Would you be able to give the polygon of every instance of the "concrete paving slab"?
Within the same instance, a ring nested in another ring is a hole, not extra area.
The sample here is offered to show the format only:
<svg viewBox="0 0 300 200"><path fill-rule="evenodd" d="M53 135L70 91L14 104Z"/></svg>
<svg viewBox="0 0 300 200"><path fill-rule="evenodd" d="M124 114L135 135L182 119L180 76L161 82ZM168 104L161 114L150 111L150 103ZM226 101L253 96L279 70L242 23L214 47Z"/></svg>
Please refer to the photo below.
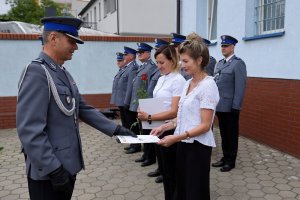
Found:
<svg viewBox="0 0 300 200"><path fill-rule="evenodd" d="M104 200L164 200L163 185L154 182L155 178L151 178L147 177L147 173L156 169L156 164L146 167L140 167L140 163L135 163L134 160L141 156L141 153L131 154L132 155L125 154L123 148L125 145L117 143L114 138L109 137L81 122L80 126L86 170L82 171L78 174L74 192L72 199L77 200ZM211 168L211 200L255 200L300 199L300 160L296 158L284 153L242 137L240 137L239 144L239 150L236 168L229 172L220 172L218 168ZM25 199L29 199L24 164L24 158L20 151L20 144L16 133L16 129L5 129L0 131L0 146L5 147L0 153L0 200L10 199L13 200ZM214 128L217 147L213 149L212 162L219 159L222 153L219 132L217 128Z"/></svg>

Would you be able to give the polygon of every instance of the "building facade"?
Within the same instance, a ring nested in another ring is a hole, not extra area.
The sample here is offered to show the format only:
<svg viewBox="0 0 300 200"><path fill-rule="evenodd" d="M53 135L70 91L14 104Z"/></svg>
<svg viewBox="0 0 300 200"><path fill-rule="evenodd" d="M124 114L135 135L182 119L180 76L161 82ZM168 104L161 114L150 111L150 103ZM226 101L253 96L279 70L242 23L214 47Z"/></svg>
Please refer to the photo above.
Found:
<svg viewBox="0 0 300 200"><path fill-rule="evenodd" d="M239 41L235 49L235 54L244 60L247 66L247 73L248 77L246 93L243 109L241 113L240 126L240 131L242 135L253 139L294 155L300 156L300 68L298 62L299 53L297 43L300 31L300 25L296 20L299 16L298 8L300 7L300 1L276 0L184 0L182 3L182 17L181 32L185 34L195 31L205 38L212 40L213 44L209 48L210 54L218 60L222 59L220 44L220 35L231 35L238 39Z"/></svg>
<svg viewBox="0 0 300 200"><path fill-rule="evenodd" d="M170 35L171 32L176 32L177 24L176 22L177 18L177 9L176 11L177 1L171 0L166 0L162 1L158 0L118 0L91 0L83 10L79 14L80 18L85 22L85 26L98 30L110 33L114 33L120 35L133 35L142 36L161 35L165 36Z"/></svg>

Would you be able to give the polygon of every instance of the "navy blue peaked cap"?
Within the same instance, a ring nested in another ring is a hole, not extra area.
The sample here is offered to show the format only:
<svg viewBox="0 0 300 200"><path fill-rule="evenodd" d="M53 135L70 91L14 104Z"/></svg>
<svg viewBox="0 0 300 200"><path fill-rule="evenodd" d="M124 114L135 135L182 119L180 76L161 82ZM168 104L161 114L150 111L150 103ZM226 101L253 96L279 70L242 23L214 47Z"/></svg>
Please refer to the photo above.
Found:
<svg viewBox="0 0 300 200"><path fill-rule="evenodd" d="M116 58L118 61L122 61L124 58L124 54L120 52L117 52L116 54Z"/></svg>
<svg viewBox="0 0 300 200"><path fill-rule="evenodd" d="M155 48L157 48L157 49L163 45L167 45L170 43L168 41L161 39L157 38L156 40L155 38Z"/></svg>
<svg viewBox="0 0 300 200"><path fill-rule="evenodd" d="M227 35L222 35L221 38L222 42L221 40L221 45L234 45L239 42L238 41L236 38L235 38L231 36Z"/></svg>
<svg viewBox="0 0 300 200"><path fill-rule="evenodd" d="M171 33L172 39L172 43L174 44L178 44L184 42L186 40L186 36L175 33Z"/></svg>
<svg viewBox="0 0 300 200"><path fill-rule="evenodd" d="M44 24L44 30L47 31L55 31L62 32L69 37L75 39L77 43L83 44L84 42L79 38L78 31L82 25L83 23L83 21L79 19L72 17L46 17L41 19L41 23Z"/></svg>
<svg viewBox="0 0 300 200"><path fill-rule="evenodd" d="M212 43L208 40L204 38L202 38L204 43L208 46L209 45Z"/></svg>
<svg viewBox="0 0 300 200"><path fill-rule="evenodd" d="M140 51L150 51L154 48L153 47L145 43L137 43L138 48L137 49L138 53Z"/></svg>
<svg viewBox="0 0 300 200"><path fill-rule="evenodd" d="M124 54L131 54L136 55L137 51L135 49L128 47L124 46Z"/></svg>

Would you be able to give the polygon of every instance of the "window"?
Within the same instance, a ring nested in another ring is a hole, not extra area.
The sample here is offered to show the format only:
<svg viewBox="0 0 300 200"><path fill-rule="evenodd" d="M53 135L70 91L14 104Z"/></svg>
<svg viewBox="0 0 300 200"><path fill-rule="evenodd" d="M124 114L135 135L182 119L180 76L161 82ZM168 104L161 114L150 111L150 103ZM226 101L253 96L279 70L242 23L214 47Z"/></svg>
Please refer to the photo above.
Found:
<svg viewBox="0 0 300 200"><path fill-rule="evenodd" d="M211 40L217 40L217 5L218 1L216 0L209 0L208 3L208 39Z"/></svg>
<svg viewBox="0 0 300 200"><path fill-rule="evenodd" d="M258 2L256 9L256 35L260 35L274 33L283 31L284 27L285 6L285 0L257 0Z"/></svg>
<svg viewBox="0 0 300 200"><path fill-rule="evenodd" d="M106 17L108 13L112 13L112 12L116 11L116 0L104 0L104 16Z"/></svg>

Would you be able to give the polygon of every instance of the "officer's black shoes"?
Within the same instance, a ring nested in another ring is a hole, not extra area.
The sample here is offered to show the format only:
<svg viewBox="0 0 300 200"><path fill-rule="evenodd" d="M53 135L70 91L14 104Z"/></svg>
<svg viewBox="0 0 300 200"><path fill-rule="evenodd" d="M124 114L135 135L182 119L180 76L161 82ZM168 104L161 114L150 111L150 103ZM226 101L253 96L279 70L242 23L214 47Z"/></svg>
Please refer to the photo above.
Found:
<svg viewBox="0 0 300 200"><path fill-rule="evenodd" d="M132 147L128 149L125 153L127 154L131 154L136 153L141 151L141 149L133 148Z"/></svg>
<svg viewBox="0 0 300 200"><path fill-rule="evenodd" d="M125 149L123 150L128 150L132 147L128 146L123 148Z"/></svg>
<svg viewBox="0 0 300 200"><path fill-rule="evenodd" d="M143 167L151 165L155 163L155 161L148 160L144 160L146 161L142 162L141 167Z"/></svg>
<svg viewBox="0 0 300 200"><path fill-rule="evenodd" d="M218 161L214 163L212 163L212 167L221 167L225 165L225 162L223 160L219 160L221 161Z"/></svg>
<svg viewBox="0 0 300 200"><path fill-rule="evenodd" d="M163 182L163 178L160 174L160 176L158 176L155 180L156 183L160 183Z"/></svg>
<svg viewBox="0 0 300 200"><path fill-rule="evenodd" d="M227 172L231 171L231 169L235 168L235 165L232 165L226 164L220 168L220 171L223 172Z"/></svg>
<svg viewBox="0 0 300 200"><path fill-rule="evenodd" d="M160 173L159 169L154 170L156 171L150 172L146 175L149 177L156 177L160 175Z"/></svg>
<svg viewBox="0 0 300 200"><path fill-rule="evenodd" d="M144 162L146 160L143 156L135 160L135 162Z"/></svg>

